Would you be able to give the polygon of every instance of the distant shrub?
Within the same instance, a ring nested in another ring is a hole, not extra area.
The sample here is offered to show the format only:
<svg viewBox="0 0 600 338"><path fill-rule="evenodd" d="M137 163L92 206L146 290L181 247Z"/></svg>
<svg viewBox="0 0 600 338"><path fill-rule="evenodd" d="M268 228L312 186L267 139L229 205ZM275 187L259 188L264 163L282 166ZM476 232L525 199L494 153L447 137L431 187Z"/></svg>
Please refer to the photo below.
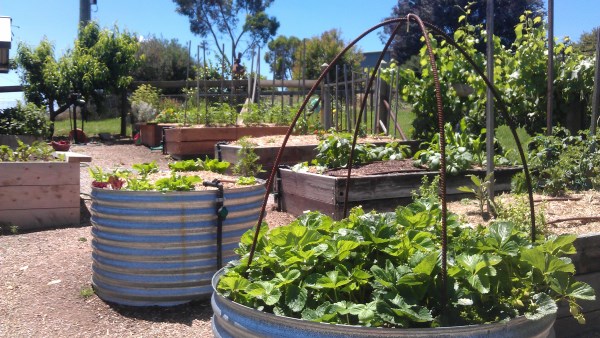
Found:
<svg viewBox="0 0 600 338"><path fill-rule="evenodd" d="M50 123L46 116L44 108L39 107L32 103L24 104L18 102L16 107L0 109L0 134L41 136L45 137L50 135Z"/></svg>

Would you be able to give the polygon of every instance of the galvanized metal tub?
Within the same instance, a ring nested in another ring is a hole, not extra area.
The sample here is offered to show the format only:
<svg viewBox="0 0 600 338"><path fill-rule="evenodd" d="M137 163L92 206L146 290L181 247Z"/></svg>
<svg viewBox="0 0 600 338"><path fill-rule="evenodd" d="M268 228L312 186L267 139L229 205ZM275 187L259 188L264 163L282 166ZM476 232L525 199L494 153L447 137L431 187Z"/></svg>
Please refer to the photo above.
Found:
<svg viewBox="0 0 600 338"><path fill-rule="evenodd" d="M214 336L221 338L261 337L346 338L405 337L468 337L473 338L486 337L505 338L546 337L555 338L553 326L557 314L548 315L538 320L529 320L523 317L516 318L505 323L486 324L467 326L415 329L403 329L379 328L321 323L280 316L256 310L234 302L220 295L216 290L217 283L223 272L222 268L213 278L212 283L214 290L211 302L214 313L212 320L212 328Z"/></svg>
<svg viewBox="0 0 600 338"><path fill-rule="evenodd" d="M96 293L101 299L119 304L135 306L170 306L209 297L212 292L211 278L218 269L217 262L217 217L215 212L216 190L181 192L127 191L92 188L91 220L93 237L92 244L92 283ZM256 224L265 190L264 185L224 190L225 204L229 213L222 226L222 264L237 258L233 251L238 245L241 235Z"/></svg>

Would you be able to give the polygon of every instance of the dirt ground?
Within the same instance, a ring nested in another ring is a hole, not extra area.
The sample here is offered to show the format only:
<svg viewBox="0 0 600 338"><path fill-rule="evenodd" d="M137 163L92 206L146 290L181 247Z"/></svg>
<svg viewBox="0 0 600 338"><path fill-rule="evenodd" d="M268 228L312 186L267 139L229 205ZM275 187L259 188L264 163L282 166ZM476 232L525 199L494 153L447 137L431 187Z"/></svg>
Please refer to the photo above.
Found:
<svg viewBox="0 0 600 338"><path fill-rule="evenodd" d="M91 292L91 239L88 209L90 204L89 197L91 179L88 172L88 165L81 165L81 191L83 199L82 223L79 227L0 236L0 337L94 337L98 336L119 337L211 337L210 318L212 314L209 301L204 301L168 308L138 308L118 306L105 303ZM73 146L71 150L92 156L91 166L99 166L106 169L118 166L129 167L135 163L156 160L160 168L166 169L170 159L159 151L151 151L145 147L116 143L112 145L91 143L86 145ZM567 200L542 201L542 197L536 196L537 204L546 211L546 221L582 216L595 217L600 216L600 191L571 195ZM600 232L600 221L563 221L548 227L555 232L594 233ZM449 204L449 210L463 214L469 222L481 222L476 201L457 201ZM294 218L290 215L269 210L266 220L271 226L285 224Z"/></svg>

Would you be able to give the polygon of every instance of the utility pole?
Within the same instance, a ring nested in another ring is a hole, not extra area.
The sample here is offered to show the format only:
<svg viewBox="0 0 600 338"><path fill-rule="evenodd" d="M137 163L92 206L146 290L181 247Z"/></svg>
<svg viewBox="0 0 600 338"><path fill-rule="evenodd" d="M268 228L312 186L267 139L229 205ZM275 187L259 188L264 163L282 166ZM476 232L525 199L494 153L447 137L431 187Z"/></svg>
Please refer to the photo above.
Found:
<svg viewBox="0 0 600 338"><path fill-rule="evenodd" d="M553 31L554 21L554 0L548 0L548 57L547 80L547 112L546 135L552 135L553 103L553 91L554 69L554 35Z"/></svg>
<svg viewBox="0 0 600 338"><path fill-rule="evenodd" d="M592 104L592 114L591 118L590 131L592 135L595 135L599 117L600 93L600 45L600 25L596 31L597 36L596 49L595 75L594 78L594 86Z"/></svg>
<svg viewBox="0 0 600 338"><path fill-rule="evenodd" d="M79 26L84 27L90 22L91 18L91 6L92 2L96 3L96 0L80 0Z"/></svg>
<svg viewBox="0 0 600 338"><path fill-rule="evenodd" d="M494 173L494 131L495 127L494 106L494 99L491 88L487 88L486 105L486 164L487 162L486 171L487 175ZM486 17L486 26L487 44L486 48L487 58L487 63L486 67L488 80L493 84L494 80L494 43L493 39L494 23L494 0L487 0ZM489 197L493 200L494 194L494 181L492 178L489 183L488 190Z"/></svg>

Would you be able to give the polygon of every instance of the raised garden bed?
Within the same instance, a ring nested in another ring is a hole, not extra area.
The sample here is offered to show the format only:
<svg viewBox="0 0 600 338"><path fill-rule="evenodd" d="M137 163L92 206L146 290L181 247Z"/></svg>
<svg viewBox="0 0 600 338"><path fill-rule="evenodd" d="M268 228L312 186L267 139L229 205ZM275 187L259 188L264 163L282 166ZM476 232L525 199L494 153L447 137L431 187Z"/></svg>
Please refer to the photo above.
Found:
<svg viewBox="0 0 600 338"><path fill-rule="evenodd" d="M570 315L568 304L564 303L560 303L554 328L556 333L556 337L577 337L582 336L594 328L598 327L600 319L600 297L597 296L600 291L600 233L579 235L574 244L577 250L577 254L572 257L576 272L575 279L581 281L588 283L596 292L596 300L592 301L581 300L580 304L582 307L582 312L585 316L586 320L585 326L580 324Z"/></svg>
<svg viewBox="0 0 600 338"><path fill-rule="evenodd" d="M176 159L192 158L204 155L213 155L215 145L219 142L231 142L245 136L255 137L286 134L288 127L284 126L243 126L221 127L186 127L165 129L165 151L171 156Z"/></svg>
<svg viewBox="0 0 600 338"><path fill-rule="evenodd" d="M306 135L300 136L290 136L290 142L286 146L280 162L281 165L292 165L301 162L309 161L315 158L318 152L317 150L318 140L316 136ZM264 140L256 140L250 139L249 141L253 143L257 141L257 146L253 148L254 152L259 156L259 163L264 171L259 177L265 178L269 175L283 139L283 137L278 137L270 144L265 144ZM217 144L215 147L215 158L232 163L236 163L239 159L238 153L242 147L236 144ZM358 143L367 142L377 146L383 146L393 139L359 139ZM399 144L408 145L413 153L418 149L420 141L397 141ZM294 138L300 138L299 142L294 142Z"/></svg>
<svg viewBox="0 0 600 338"><path fill-rule="evenodd" d="M139 124L138 126L140 134L140 143L148 147L155 147L159 146L162 142L163 134L163 130L169 128L175 127L177 124L159 123L146 123L144 124Z"/></svg>
<svg viewBox="0 0 600 338"><path fill-rule="evenodd" d="M351 178L348 198L349 208L361 205L367 210L390 211L395 209L399 205L408 204L411 200L412 192L418 189L425 175L431 179L439 173L413 167L411 160L378 162L360 167L363 173L355 169ZM280 168L279 173L281 180L275 187L277 194L279 208L296 216L300 215L306 210L320 211L336 219L342 218L345 195L346 177L347 170L330 171L330 174L318 174L306 172L297 172L284 168ZM452 197L462 197L467 195L457 189L461 186L472 186L472 181L465 175L474 174L482 178L486 175L485 169L473 169L457 176L448 176L447 181L447 196ZM521 168L498 168L495 172L495 192L510 191L510 180L515 173L520 172ZM369 170L374 167L378 167L373 171Z"/></svg>
<svg viewBox="0 0 600 338"><path fill-rule="evenodd" d="M2 174L0 178L0 221L1 225L17 226L19 231L28 231L56 227L78 225L80 220L80 167L79 162L0 162L0 170Z"/></svg>

